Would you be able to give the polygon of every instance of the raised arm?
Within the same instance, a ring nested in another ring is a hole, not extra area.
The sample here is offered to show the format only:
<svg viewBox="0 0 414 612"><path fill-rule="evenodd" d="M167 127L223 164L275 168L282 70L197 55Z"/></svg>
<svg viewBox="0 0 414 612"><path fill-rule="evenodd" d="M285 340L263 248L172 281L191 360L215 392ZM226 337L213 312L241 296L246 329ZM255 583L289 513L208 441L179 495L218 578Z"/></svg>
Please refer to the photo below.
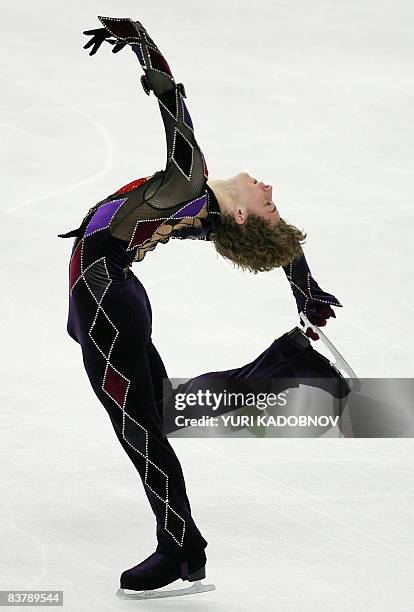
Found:
<svg viewBox="0 0 414 612"><path fill-rule="evenodd" d="M203 154L195 138L193 124L185 101L186 95L183 83L176 83L168 63L160 50L141 23L128 18L100 17L98 18L104 27L96 30L89 30L84 33L94 35L95 43L92 38L85 47L95 44L91 54L93 54L104 40L114 45L113 52L116 53L127 45L131 47L144 72L140 79L143 89L149 96L152 91L157 99L164 125L167 149L167 159L163 179L155 195L151 197L153 205L163 208L169 202L189 200L199 193L208 175Z"/></svg>
<svg viewBox="0 0 414 612"><path fill-rule="evenodd" d="M170 68L165 58L144 27L139 21L134 21L129 18L116 18L99 16L98 18L108 33L116 39L114 54L127 44L131 46L136 54L144 70L148 88L152 89L157 97L163 93L174 88L175 81Z"/></svg>

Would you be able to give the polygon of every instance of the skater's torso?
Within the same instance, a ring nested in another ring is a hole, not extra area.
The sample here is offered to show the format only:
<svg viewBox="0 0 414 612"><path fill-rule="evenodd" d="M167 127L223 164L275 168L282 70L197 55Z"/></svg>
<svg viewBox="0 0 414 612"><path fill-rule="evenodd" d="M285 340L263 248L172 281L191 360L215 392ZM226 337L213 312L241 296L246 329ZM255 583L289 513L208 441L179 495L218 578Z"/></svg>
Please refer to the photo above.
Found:
<svg viewBox="0 0 414 612"><path fill-rule="evenodd" d="M153 177L147 177L131 182L90 209L77 229L67 233L71 236L75 235L70 260L70 291L72 292L80 277L99 260L104 261L110 279L119 280L126 277L133 262L142 261L148 251L154 250L159 243L166 243L171 239L195 239L210 240L211 233L220 221L220 209L213 192L205 182L198 196L189 201L182 202L163 209L155 209L141 198L147 184L151 184ZM118 226L113 223L120 218L120 213L124 213L123 207L125 207L130 227L121 221ZM121 231L124 238L118 237Z"/></svg>

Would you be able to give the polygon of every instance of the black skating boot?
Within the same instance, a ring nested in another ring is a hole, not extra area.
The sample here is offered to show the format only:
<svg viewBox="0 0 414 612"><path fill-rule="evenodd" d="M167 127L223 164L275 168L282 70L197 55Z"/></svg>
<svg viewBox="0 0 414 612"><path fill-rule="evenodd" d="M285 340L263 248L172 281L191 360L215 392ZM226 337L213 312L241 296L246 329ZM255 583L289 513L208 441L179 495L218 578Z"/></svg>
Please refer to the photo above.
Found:
<svg viewBox="0 0 414 612"><path fill-rule="evenodd" d="M174 596L202 592L216 589L214 585L205 585L200 582L206 575L206 555L203 550L196 558L182 561L172 556L161 553L155 552L139 564L121 573L118 595L123 598L132 598L136 599ZM177 589L169 591L153 591L153 589L159 589L176 581L180 578L194 583L192 587L185 589ZM140 593L129 595L125 593L124 589L136 591L140 591Z"/></svg>
<svg viewBox="0 0 414 612"><path fill-rule="evenodd" d="M312 386L320 388L325 391L329 392L332 396L338 399L342 399L350 393L351 388L347 381L341 373L328 359L313 348L308 338L300 328L296 327L276 340L279 350L283 353L286 359L286 364L292 372L292 376L299 381L303 380Z"/></svg>

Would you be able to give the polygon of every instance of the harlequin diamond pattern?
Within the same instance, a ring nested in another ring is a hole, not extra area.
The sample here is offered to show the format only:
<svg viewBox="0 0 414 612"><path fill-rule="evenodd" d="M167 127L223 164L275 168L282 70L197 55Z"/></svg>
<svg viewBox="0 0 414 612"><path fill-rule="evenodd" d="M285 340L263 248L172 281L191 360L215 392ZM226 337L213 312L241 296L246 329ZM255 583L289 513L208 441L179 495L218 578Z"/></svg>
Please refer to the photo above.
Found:
<svg viewBox="0 0 414 612"><path fill-rule="evenodd" d="M184 135L175 127L174 141L173 145L172 158L175 163L184 176L190 181L193 165L193 154L194 148Z"/></svg>
<svg viewBox="0 0 414 612"><path fill-rule="evenodd" d="M113 215L126 200L126 198L111 201L101 206L91 219L83 237L74 248L71 259L69 273L71 290L82 276L97 306L96 313L89 331L89 335L96 348L106 361L105 371L102 383L102 389L123 411L123 439L145 460L145 474L144 485L150 489L155 496L165 504L164 528L179 545L183 545L185 530L185 520L170 506L168 492L169 476L150 459L149 431L126 412L125 407L131 381L110 362L112 352L120 332L105 312L102 305L107 290L112 281L109 275L105 257L100 258L83 270L83 245L93 234L108 226ZM183 134L176 129L173 150L173 160L185 177L190 179L193 165L193 148ZM207 193L187 203L171 217L177 219L186 217L193 218L197 216L207 201ZM130 244L140 244L156 230L163 220L159 219L137 224ZM147 177L130 183L121 188L117 193L126 193L146 181Z"/></svg>
<svg viewBox="0 0 414 612"><path fill-rule="evenodd" d="M156 219L158 220L137 222L136 227L132 236L127 250L131 250L137 246L141 245L146 239L152 236L159 226L163 223L163 219Z"/></svg>
<svg viewBox="0 0 414 612"><path fill-rule="evenodd" d="M117 403L120 408L124 407L125 402L130 382L128 379L121 374L108 362L104 378L104 382L102 386L103 390Z"/></svg>
<svg viewBox="0 0 414 612"><path fill-rule="evenodd" d="M127 19L121 18L114 18L108 17L98 16L98 18L105 27L113 34L118 37L123 38L137 38L138 36L137 30L132 22L128 17Z"/></svg>
<svg viewBox="0 0 414 612"><path fill-rule="evenodd" d="M140 455L145 459L147 469L148 461L148 431L139 423L124 411L123 412L123 427L122 434L125 441Z"/></svg>
<svg viewBox="0 0 414 612"><path fill-rule="evenodd" d="M145 32L147 31L143 32L143 37L145 38L146 42L152 45L154 46L152 47L156 47L156 45L153 40L148 33L149 32Z"/></svg>
<svg viewBox="0 0 414 612"><path fill-rule="evenodd" d="M119 331L105 312L100 302L98 302L98 309L93 323L90 329L89 334L97 348L107 361L102 388L123 411L123 425L122 434L123 438L145 461L145 472L144 485L150 489L153 494L165 504L165 511L164 528L178 545L183 546L185 530L185 520L169 505L168 496L168 488L169 476L150 459L149 431L126 412L125 406L131 381L115 368L113 364L109 361L112 350L119 334ZM75 272L78 268L76 258L73 269L73 278L77 278ZM95 294L87 283L88 290L96 300Z"/></svg>
<svg viewBox="0 0 414 612"><path fill-rule="evenodd" d="M176 89L172 89L165 92L159 96L159 105L164 106L174 119L177 120L177 113L178 109L177 104L177 96Z"/></svg>
<svg viewBox="0 0 414 612"><path fill-rule="evenodd" d="M100 308L93 324L89 332L89 334L97 347L105 357L109 357L111 349L118 334L118 332L103 310Z"/></svg>
<svg viewBox="0 0 414 612"><path fill-rule="evenodd" d="M187 204L180 210L173 214L171 218L177 218L194 217L199 214L201 210L207 201L207 196L206 194L192 201Z"/></svg>
<svg viewBox="0 0 414 612"><path fill-rule="evenodd" d="M166 505L165 530L176 540L178 544L182 545L184 537L185 531L185 522L180 515L175 512L172 507L168 504ZM179 534L178 538L173 534Z"/></svg>
<svg viewBox="0 0 414 612"><path fill-rule="evenodd" d="M162 501L166 502L168 495L168 476L157 466L148 460L145 478L145 483L154 491L158 491L161 495Z"/></svg>
<svg viewBox="0 0 414 612"><path fill-rule="evenodd" d="M125 202L127 198L122 198L114 200L101 204L92 217L85 231L84 238L96 232L108 227L112 219L118 210Z"/></svg>
<svg viewBox="0 0 414 612"><path fill-rule="evenodd" d="M93 295L97 303L99 304L112 281L107 270L105 257L102 257L94 262L84 270L83 275L85 282L87 285L89 290Z"/></svg>
<svg viewBox="0 0 414 612"><path fill-rule="evenodd" d="M155 49L149 46L147 48L150 60L151 68L157 70L166 74L172 78L171 70L167 62L163 56Z"/></svg>

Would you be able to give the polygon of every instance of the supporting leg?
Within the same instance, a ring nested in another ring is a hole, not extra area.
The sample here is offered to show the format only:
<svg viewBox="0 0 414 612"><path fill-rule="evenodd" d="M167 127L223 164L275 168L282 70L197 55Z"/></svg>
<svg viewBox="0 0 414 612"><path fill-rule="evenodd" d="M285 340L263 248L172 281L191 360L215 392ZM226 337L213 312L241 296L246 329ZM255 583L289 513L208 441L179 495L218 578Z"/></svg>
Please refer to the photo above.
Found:
<svg viewBox="0 0 414 612"><path fill-rule="evenodd" d="M107 411L119 441L140 475L147 497L155 515L157 524L157 551L182 559L191 559L207 546L207 542L200 533L191 515L182 468L176 455L168 439L163 432L161 416L155 396L152 375L156 366L152 349L152 371L148 354L135 355L123 368L122 374L129 382L126 398L122 408L101 388L106 365L100 354L93 350L86 350L83 345L84 363L95 392ZM156 375L158 379L165 372L159 360Z"/></svg>

